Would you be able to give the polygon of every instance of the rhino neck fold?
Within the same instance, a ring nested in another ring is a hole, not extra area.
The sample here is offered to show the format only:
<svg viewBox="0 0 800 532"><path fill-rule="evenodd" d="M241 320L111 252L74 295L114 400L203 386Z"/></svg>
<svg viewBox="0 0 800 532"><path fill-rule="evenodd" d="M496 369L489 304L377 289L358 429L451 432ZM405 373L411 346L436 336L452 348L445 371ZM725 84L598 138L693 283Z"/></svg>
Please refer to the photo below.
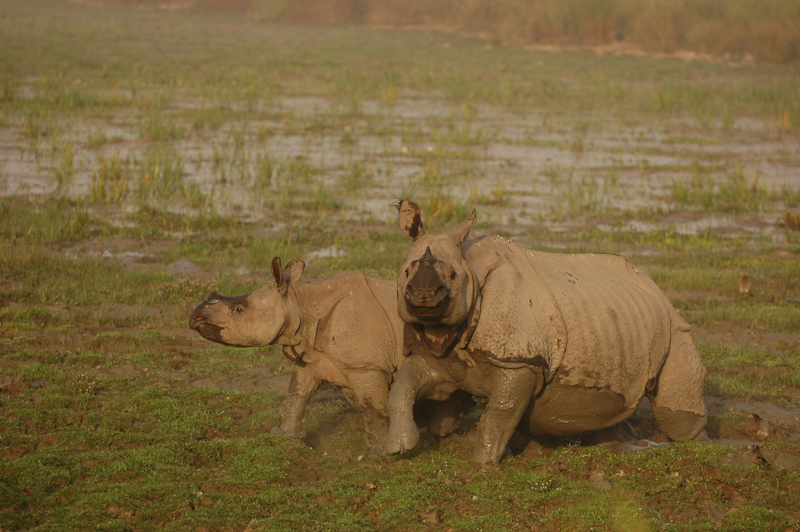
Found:
<svg viewBox="0 0 800 532"><path fill-rule="evenodd" d="M308 333L313 332L311 339L311 346L316 339L316 323L310 331L307 330L310 322L314 321L304 307L300 296L294 286L290 284L286 296L286 316L284 325L278 336L272 343L284 346L284 354L291 360L296 361L302 358L302 350L299 354L294 348L309 339Z"/></svg>
<svg viewBox="0 0 800 532"><path fill-rule="evenodd" d="M295 356L301 358L306 351L315 347L320 323L327 319L343 298L341 291L336 283L328 280L306 282L289 286L289 292L287 296L287 314L286 323L276 343L286 346L298 346L291 350Z"/></svg>
<svg viewBox="0 0 800 532"><path fill-rule="evenodd" d="M460 359L461 359L470 367L474 366L474 360L463 350L467 347L477 325L480 314L481 301L480 292L476 290L471 307L465 319L456 326L434 327L405 323L403 336L404 342L403 352L405 356L413 352L419 354L437 357L446 357L454 347Z"/></svg>

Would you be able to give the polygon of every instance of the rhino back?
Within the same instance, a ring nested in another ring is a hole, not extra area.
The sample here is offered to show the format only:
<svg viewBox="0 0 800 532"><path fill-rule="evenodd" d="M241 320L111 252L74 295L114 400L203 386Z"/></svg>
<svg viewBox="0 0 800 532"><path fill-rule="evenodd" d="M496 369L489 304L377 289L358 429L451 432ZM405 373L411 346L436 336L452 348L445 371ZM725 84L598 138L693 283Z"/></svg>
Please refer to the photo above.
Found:
<svg viewBox="0 0 800 532"><path fill-rule="evenodd" d="M631 265L621 256L588 254L566 255L527 250L504 238L483 243L499 257L487 277L482 293L481 315L470 346L491 353L490 357L499 363L523 363L546 366L549 380L556 379L560 385L604 389L623 395L626 406L638 402L645 389L661 368L670 344L670 316L666 299L644 273Z"/></svg>
<svg viewBox="0 0 800 532"><path fill-rule="evenodd" d="M321 285L315 290L305 292L302 303L315 305L319 314L319 322L316 334L316 349L326 354L343 369L376 369L392 374L397 369L397 361L401 355L402 342L397 340L399 325L394 324L386 305L390 302L392 311L396 305L395 286L392 281L377 281L360 272L336 275L328 280L312 283Z"/></svg>

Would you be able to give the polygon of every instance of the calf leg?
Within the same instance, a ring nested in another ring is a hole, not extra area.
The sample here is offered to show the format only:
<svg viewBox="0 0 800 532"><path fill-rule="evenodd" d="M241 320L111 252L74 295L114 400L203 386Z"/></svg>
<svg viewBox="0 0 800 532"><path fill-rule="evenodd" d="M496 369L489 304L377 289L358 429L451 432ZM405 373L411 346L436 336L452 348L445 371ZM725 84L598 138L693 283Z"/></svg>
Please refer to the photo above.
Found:
<svg viewBox="0 0 800 532"><path fill-rule="evenodd" d="M707 419L703 395L704 378L706 372L695 346L688 332L676 331L673 335L671 346L654 391L647 394L657 423L662 432L672 439L678 441L685 441L695 438L705 426Z"/></svg>
<svg viewBox="0 0 800 532"><path fill-rule="evenodd" d="M480 420L478 428L478 444L473 457L474 461L481 465L490 462L495 463L499 461L511 436L518 425L532 398L541 384L538 375L529 368L509 369L495 367L493 371L491 392L486 409Z"/></svg>
<svg viewBox="0 0 800 532"><path fill-rule="evenodd" d="M297 363L291 377L288 395L280 407L281 421L280 425L273 428L271 433L296 438L303 438L305 434L301 427L301 418L310 398L319 386L321 382L306 364Z"/></svg>
<svg viewBox="0 0 800 532"><path fill-rule="evenodd" d="M372 370L352 370L348 375L348 379L351 386L351 402L363 415L367 444L371 452L379 454L385 454L388 435L389 416L388 411L389 375L382 371Z"/></svg>

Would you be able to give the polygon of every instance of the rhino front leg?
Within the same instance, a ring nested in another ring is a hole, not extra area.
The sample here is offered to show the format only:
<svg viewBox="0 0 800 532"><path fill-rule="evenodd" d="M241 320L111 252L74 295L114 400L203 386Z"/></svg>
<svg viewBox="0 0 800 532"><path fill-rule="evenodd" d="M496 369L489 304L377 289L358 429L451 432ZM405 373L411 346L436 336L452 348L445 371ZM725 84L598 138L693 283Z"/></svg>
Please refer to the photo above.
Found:
<svg viewBox="0 0 800 532"><path fill-rule="evenodd" d="M404 362L403 366L397 373L389 395L388 403L389 415L389 433L387 441L387 454L397 454L414 448L419 441L419 431L414 419L414 404L424 393L429 387L434 386L442 380L436 371L422 357L412 354Z"/></svg>
<svg viewBox="0 0 800 532"><path fill-rule="evenodd" d="M473 457L474 461L480 465L498 462L502 456L509 440L520 421L522 416L540 384L538 374L528 368L510 369L495 367L491 379L490 395L486 409L479 422L478 429L478 443Z"/></svg>
<svg viewBox="0 0 800 532"><path fill-rule="evenodd" d="M291 378L288 394L280 408L281 420L280 425L273 428L271 433L296 438L303 438L306 434L301 428L301 417L311 397L319 386L321 382L313 373L307 365L301 362L295 365Z"/></svg>

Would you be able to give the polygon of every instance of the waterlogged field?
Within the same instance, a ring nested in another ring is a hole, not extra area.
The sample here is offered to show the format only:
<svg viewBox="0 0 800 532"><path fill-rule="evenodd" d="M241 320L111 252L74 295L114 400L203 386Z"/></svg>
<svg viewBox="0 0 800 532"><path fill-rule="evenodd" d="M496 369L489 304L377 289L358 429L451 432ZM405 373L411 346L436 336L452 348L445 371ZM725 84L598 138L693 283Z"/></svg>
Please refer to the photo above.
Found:
<svg viewBox="0 0 800 532"><path fill-rule="evenodd" d="M0 0L0 438L0 530L800 530L800 71L795 67L746 66L493 47L476 39L425 32L271 25L236 16L216 16ZM389 203L401 196L422 206L429 231L438 232L478 209L474 235L503 234L531 248L561 252L609 252L623 255L647 270L689 322L708 371L709 443L663 444L645 403L616 443L516 438L501 464L476 471L469 462L478 410L464 417L460 432L440 442L424 434L421 446L400 458L367 454L357 413L334 388L318 391L304 416L305 440L294 441L271 435L293 365L275 348L234 349L204 341L185 325L192 308L210 292L245 294L268 281L271 258L304 259L313 278L358 269L392 280L408 248ZM756 442L771 465L759 468L746 448ZM752 279L748 295L738 292L742 270Z"/></svg>

